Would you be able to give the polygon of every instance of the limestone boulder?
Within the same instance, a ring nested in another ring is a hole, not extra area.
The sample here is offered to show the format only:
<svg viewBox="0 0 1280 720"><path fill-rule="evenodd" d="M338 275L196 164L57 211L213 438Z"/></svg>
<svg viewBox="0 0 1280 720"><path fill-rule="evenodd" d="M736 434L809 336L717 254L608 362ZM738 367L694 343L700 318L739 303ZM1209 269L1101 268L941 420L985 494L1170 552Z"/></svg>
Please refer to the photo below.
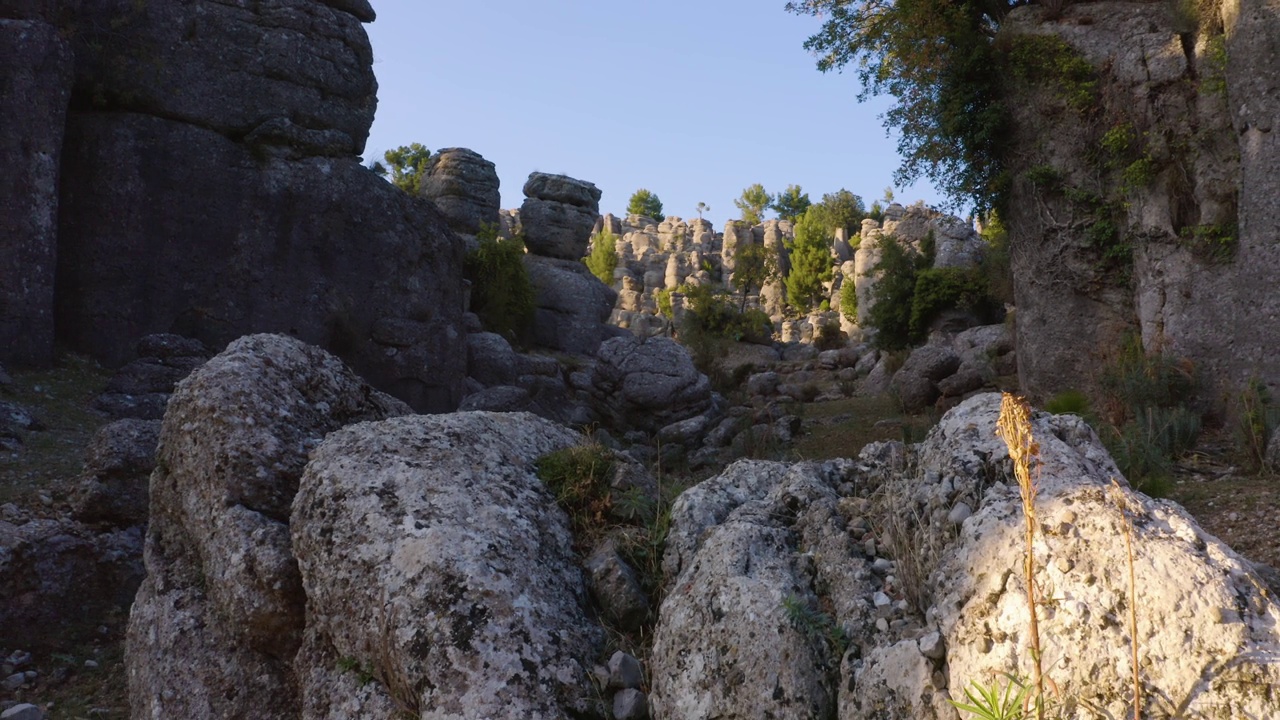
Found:
<svg viewBox="0 0 1280 720"><path fill-rule="evenodd" d="M526 246L531 254L568 260L578 260L585 256L590 239L590 231L597 217L597 211L563 203L527 197L519 210Z"/></svg>
<svg viewBox="0 0 1280 720"><path fill-rule="evenodd" d="M468 366L468 376L487 386L513 384L520 372L520 357L505 338L494 332L468 333L467 340Z"/></svg>
<svg viewBox="0 0 1280 720"><path fill-rule="evenodd" d="M255 335L240 339L179 384L167 410L160 434L157 469L152 478L145 562L148 574L134 601L126 644L131 708L138 715L176 717L294 717L298 701L288 668L303 639L304 601L302 582L291 547L289 522L292 501L309 454L328 433L350 423L409 413L407 405L372 389L332 355L283 335Z"/></svg>
<svg viewBox="0 0 1280 720"><path fill-rule="evenodd" d="M6 260L0 264L0 360L18 365L40 365L52 362L54 287L57 252L58 184L66 114L72 89L72 51L57 27L38 20L0 20L0 106L6 109L0 116L0 254Z"/></svg>
<svg viewBox="0 0 1280 720"><path fill-rule="evenodd" d="M591 394L596 411L618 429L655 432L672 423L705 413L713 405L710 381L694 365L687 351L673 340L663 337L638 338L631 336L610 339L600 345L592 380Z"/></svg>
<svg viewBox="0 0 1280 720"><path fill-rule="evenodd" d="M960 367L961 359L950 346L942 344L932 344L923 346L914 350L900 369L894 374L891 386L905 410L912 412L918 411L933 404L940 394L938 383L950 376Z"/></svg>
<svg viewBox="0 0 1280 720"><path fill-rule="evenodd" d="M417 717L603 717L587 674L602 648L602 635L587 616L585 581L572 547L568 519L534 473L534 463L541 455L577 444L578 434L528 414L457 413L448 415L407 417L355 425L331 434L314 452L294 501L290 527L307 600L308 630L329 645L318 657L349 658ZM323 678L324 670L303 659L299 670L303 678ZM332 688L303 684L301 695L333 696Z"/></svg>
<svg viewBox="0 0 1280 720"><path fill-rule="evenodd" d="M1280 678L1274 655L1280 644L1280 607L1253 565L1199 527L1186 511L1169 501L1154 500L1129 489L1094 432L1076 416L1036 414L1032 430L1039 447L1037 515L1040 529L1035 546L1037 594L1054 601L1041 607L1039 628L1046 675L1064 698L1087 698L1102 716L1120 717L1131 711L1130 608L1136 606L1141 682L1150 708L1168 702L1190 715L1226 712L1239 718L1280 716L1280 700L1270 693L1239 692L1241 677L1258 687L1275 687ZM973 681L1029 674L1027 591L1022 573L1024 521L1017 487L981 479L987 473L1008 474L1007 451L995 432L1001 396L988 393L970 398L948 413L919 448L919 497L977 494L976 510L955 535L948 520L924 513L922 532L937 538L939 564L928 580L933 598L925 614L941 633L949 692L955 698ZM955 714L911 714L903 704L918 681L900 672L881 675L899 700L885 708L896 716L955 718ZM1128 581L1125 517L1132 522L1134 587Z"/></svg>
<svg viewBox="0 0 1280 720"><path fill-rule="evenodd" d="M600 281L579 260L566 260L527 254L523 260L535 294L534 339L536 344L542 347L576 354L592 355L605 338L612 336L614 330L605 324L616 301L617 292Z"/></svg>
<svg viewBox="0 0 1280 720"><path fill-rule="evenodd" d="M83 476L73 499L73 517L85 523L101 523L122 527L145 523L147 519L149 478L154 468L161 422L156 420L123 419L105 425L95 434L87 449Z"/></svg>
<svg viewBox="0 0 1280 720"><path fill-rule="evenodd" d="M75 38L77 91L102 107L163 117L287 152L353 156L363 151L376 106L376 82L372 70L372 49L361 23L367 3L346 1L330 4L292 0L274 0L246 5L201 0L179 3L137 3L115 0L78 5Z"/></svg>
<svg viewBox="0 0 1280 720"><path fill-rule="evenodd" d="M500 184L495 165L474 151L464 148L445 148L431 156L421 186L421 193L432 201L455 232L474 235L487 225L496 229L499 221L500 197Z"/></svg>
<svg viewBox="0 0 1280 720"><path fill-rule="evenodd" d="M599 217L600 190L592 183L564 176L533 172L524 186L525 201L520 210L520 218L529 252L536 255L578 261L585 255L592 230Z"/></svg>
<svg viewBox="0 0 1280 720"><path fill-rule="evenodd" d="M845 463L786 465L756 461L739 461L714 478L684 493L673 508L672 537L663 566L675 573L673 588L662 604L654 637L651 704L656 717L756 717L805 718L834 716L842 687L840 634L865 625L869 617L863 608L870 575L838 509L839 488L850 469Z"/></svg>

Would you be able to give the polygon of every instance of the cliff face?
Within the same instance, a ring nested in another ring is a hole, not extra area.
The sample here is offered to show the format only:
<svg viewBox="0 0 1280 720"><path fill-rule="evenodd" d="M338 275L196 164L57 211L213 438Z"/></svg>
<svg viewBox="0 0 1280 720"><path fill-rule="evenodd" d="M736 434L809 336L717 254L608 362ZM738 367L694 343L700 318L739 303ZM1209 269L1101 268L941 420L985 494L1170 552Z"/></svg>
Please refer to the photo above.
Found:
<svg viewBox="0 0 1280 720"><path fill-rule="evenodd" d="M1102 2L1070 6L1057 19L1047 19L1037 7L1012 12L1000 37L1024 63L1013 79L1012 193L1007 219L1013 243L1020 372L1025 390L1039 398L1070 388L1097 389L1097 372L1127 333L1139 333L1146 349L1193 360L1209 383L1206 396L1214 401L1255 375L1273 384L1280 383L1280 356L1266 351L1280 341L1280 297L1269 291L1280 264L1280 149L1270 129L1280 111L1280 7L1257 0L1231 1L1199 15L1174 13L1167 4Z"/></svg>
<svg viewBox="0 0 1280 720"><path fill-rule="evenodd" d="M361 23L374 19L366 0L228 2L224 0L174 0L16 3L0 0L0 29L0 78L0 96L6 109L0 131L0 254L18 260L0 265L0 360L36 365L50 360L54 341L114 365L129 359L135 339L151 332L179 332L217 348L246 333L284 332L336 352L376 385L422 410L452 410L460 399L465 360L462 331L461 243L429 201L408 196L361 167L357 155L363 148L377 103L371 48Z"/></svg>

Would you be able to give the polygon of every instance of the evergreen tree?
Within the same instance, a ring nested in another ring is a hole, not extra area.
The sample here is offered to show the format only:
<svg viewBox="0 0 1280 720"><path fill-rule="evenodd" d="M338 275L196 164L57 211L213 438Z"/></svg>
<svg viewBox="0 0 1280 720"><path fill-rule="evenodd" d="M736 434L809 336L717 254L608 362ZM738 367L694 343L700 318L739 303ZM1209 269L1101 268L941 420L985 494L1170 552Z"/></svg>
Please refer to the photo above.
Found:
<svg viewBox="0 0 1280 720"><path fill-rule="evenodd" d="M617 237L608 230L604 230L592 237L591 244L591 250L584 262L590 271L606 285L612 285L617 264L616 245Z"/></svg>
<svg viewBox="0 0 1280 720"><path fill-rule="evenodd" d="M778 271L776 254L764 246L759 244L744 242L735 249L732 279L733 284L741 293L740 312L745 312L746 298L753 291L758 291L766 284L775 278Z"/></svg>
<svg viewBox="0 0 1280 720"><path fill-rule="evenodd" d="M772 205L781 219L794 222L804 215L811 206L811 202L807 193L803 193L801 187L793 184L788 186L785 191L778 194Z"/></svg>
<svg viewBox="0 0 1280 720"><path fill-rule="evenodd" d="M383 176L389 173L391 182L412 195L420 191L422 180L426 173L431 152L418 142L384 152L385 167L375 162L371 169Z"/></svg>
<svg viewBox="0 0 1280 720"><path fill-rule="evenodd" d="M806 313L816 307L825 299L826 293L823 283L832 280L831 236L829 230L823 223L820 212L806 212L795 225L795 239L790 244L790 272L785 279L788 303L799 312Z"/></svg>
<svg viewBox="0 0 1280 720"><path fill-rule="evenodd" d="M742 220L751 225L756 225L762 223L764 211L772 205L774 198L765 190L761 184L757 183L745 189L739 199L734 201L736 206L742 211Z"/></svg>
<svg viewBox="0 0 1280 720"><path fill-rule="evenodd" d="M648 217L658 222L665 220L663 213L663 205L657 195L643 188L633 193L628 204L627 213Z"/></svg>

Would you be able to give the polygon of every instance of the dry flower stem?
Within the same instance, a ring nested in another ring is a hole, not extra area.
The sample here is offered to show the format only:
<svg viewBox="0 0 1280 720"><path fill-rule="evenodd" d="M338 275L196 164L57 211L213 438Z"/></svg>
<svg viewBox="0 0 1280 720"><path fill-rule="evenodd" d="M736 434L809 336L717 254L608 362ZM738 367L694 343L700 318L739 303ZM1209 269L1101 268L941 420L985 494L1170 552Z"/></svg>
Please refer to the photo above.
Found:
<svg viewBox="0 0 1280 720"><path fill-rule="evenodd" d="M1117 503L1121 512L1126 544L1128 566L1131 645L1131 651L1133 674L1134 709L1133 720L1140 720L1142 698L1141 693L1138 641L1136 613L1137 600L1136 595L1136 582L1132 541L1133 527L1131 518L1127 510L1125 499L1119 484L1113 478L1112 483L1117 495Z"/></svg>
<svg viewBox="0 0 1280 720"><path fill-rule="evenodd" d="M1031 470L1032 464L1039 455L1039 447L1032 434L1030 408L1025 399L1003 392L1000 416L997 423L997 434L1004 440L1013 464L1015 476L1020 489L1025 521L1025 542L1026 546L1024 567L1029 609L1029 638L1037 697L1035 705L1038 720L1044 719L1043 701L1045 697L1038 621L1033 544L1036 525L1035 500L1038 488Z"/></svg>

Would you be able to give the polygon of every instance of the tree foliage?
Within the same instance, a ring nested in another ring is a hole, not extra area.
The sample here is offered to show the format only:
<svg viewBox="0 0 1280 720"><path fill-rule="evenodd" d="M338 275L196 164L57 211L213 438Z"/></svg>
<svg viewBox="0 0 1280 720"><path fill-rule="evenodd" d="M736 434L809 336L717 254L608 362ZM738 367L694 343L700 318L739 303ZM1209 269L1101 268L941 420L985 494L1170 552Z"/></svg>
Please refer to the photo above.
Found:
<svg viewBox="0 0 1280 720"><path fill-rule="evenodd" d="M603 230L591 238L591 251L584 261L590 272L607 285L612 285L614 280L613 276L618 262L616 251L617 236L607 230Z"/></svg>
<svg viewBox="0 0 1280 720"><path fill-rule="evenodd" d="M818 212L807 212L796 222L794 239L790 245L790 271L785 279L788 303L801 313L806 313L818 306L826 297L824 283L832 279L831 237Z"/></svg>
<svg viewBox="0 0 1280 720"><path fill-rule="evenodd" d="M854 194L846 189L842 189L834 193L824 194L820 203L813 206L809 212L816 212L823 225L833 232L837 229L844 228L850 240L855 240L860 233L862 220L867 216L867 211L860 196Z"/></svg>
<svg viewBox="0 0 1280 720"><path fill-rule="evenodd" d="M797 221L811 207L811 202L807 193L803 193L801 186L792 184L788 186L785 191L778 193L772 205L781 219L793 222Z"/></svg>
<svg viewBox="0 0 1280 720"><path fill-rule="evenodd" d="M742 220L751 225L756 225L762 223L764 211L773 204L773 198L760 183L756 183L745 189L740 198L734 201L735 206L742 212Z"/></svg>
<svg viewBox="0 0 1280 720"><path fill-rule="evenodd" d="M427 167L431 154L430 150L419 143L413 143L407 146L402 146L384 153L385 166L375 162L372 166L373 170L381 175L388 175L393 184L411 194L417 194L421 188L421 183L427 171Z"/></svg>
<svg viewBox="0 0 1280 720"><path fill-rule="evenodd" d="M773 251L760 244L743 242L736 248L734 256L734 267L732 277L733 284L741 293L740 311L745 311L746 299L750 292L759 290L778 275L777 256Z"/></svg>
<svg viewBox="0 0 1280 720"><path fill-rule="evenodd" d="M899 152L905 160L895 175L895 183L905 186L924 176L957 203L970 202L983 212L1002 194L1002 142L1006 136L1007 113L1000 98L1004 61L993 40L999 25L1010 10L1029 0L793 0L785 6L791 12L824 18L821 30L806 41L805 48L818 55L817 68L824 72L855 66L863 86L859 100L884 93L897 99L886 115L886 123L900 133Z"/></svg>
<svg viewBox="0 0 1280 720"><path fill-rule="evenodd" d="M470 309L479 316L485 328L502 335L511 341L521 344L530 336L535 310L535 294L523 261L526 251L523 240L518 238L508 240L498 239L495 227L486 227L477 236L479 243L477 249L468 254L464 262L464 276L472 282Z"/></svg>
<svg viewBox="0 0 1280 720"><path fill-rule="evenodd" d="M640 188L630 198L627 209L627 213L648 217L658 222L665 220L662 203L658 196L647 189Z"/></svg>

